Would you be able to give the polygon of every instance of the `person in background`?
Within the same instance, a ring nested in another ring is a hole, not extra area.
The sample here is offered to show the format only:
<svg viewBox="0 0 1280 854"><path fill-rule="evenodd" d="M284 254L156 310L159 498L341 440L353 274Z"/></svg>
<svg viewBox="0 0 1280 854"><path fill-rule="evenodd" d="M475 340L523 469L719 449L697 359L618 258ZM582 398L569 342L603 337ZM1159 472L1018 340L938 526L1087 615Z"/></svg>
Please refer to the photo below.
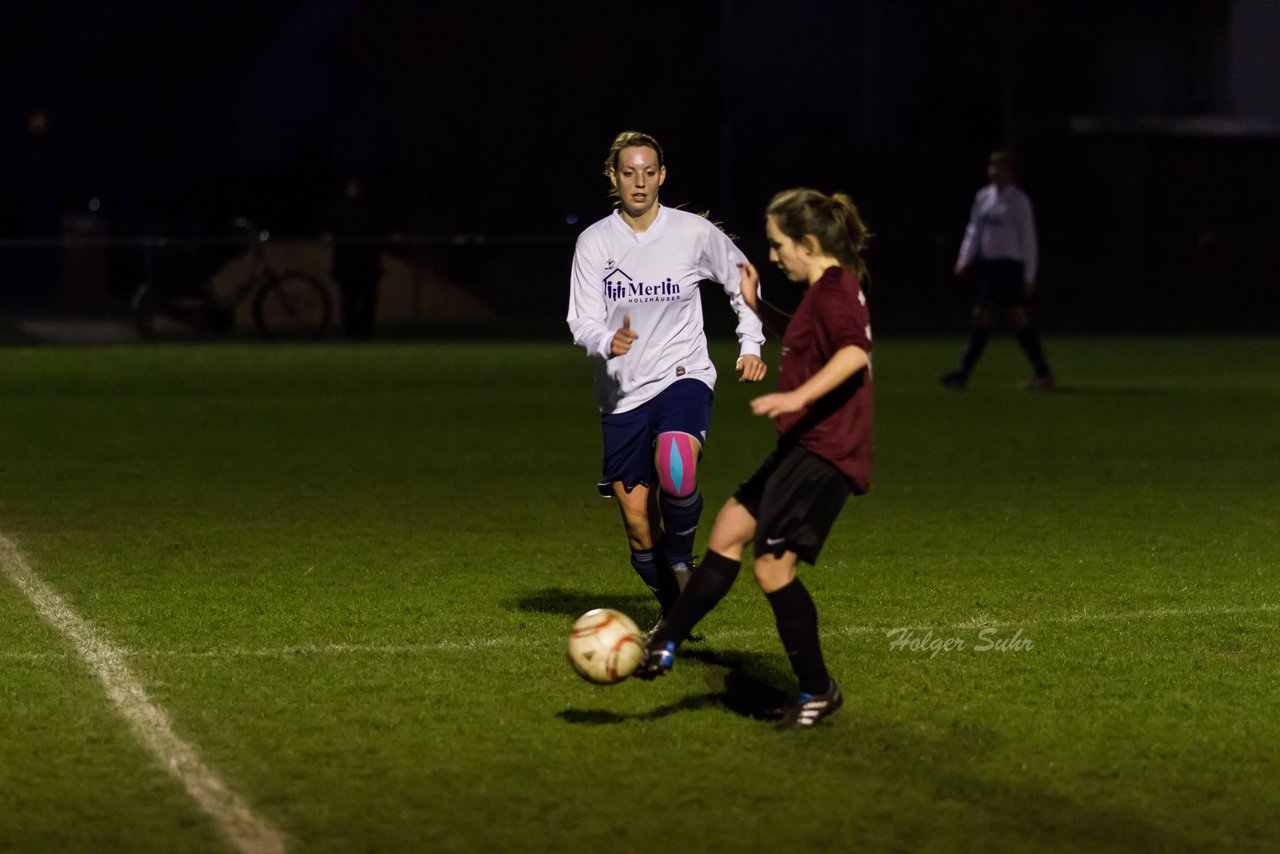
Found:
<svg viewBox="0 0 1280 854"><path fill-rule="evenodd" d="M973 309L969 340L956 369L941 376L939 380L946 388L963 391L989 340L996 314L1004 316L1033 368L1033 375L1023 387L1032 390L1053 390L1057 383L1045 356L1039 335L1029 319L1028 306L1035 288L1038 265L1038 247L1033 207L1029 198L1014 182L1014 158L1010 151L998 150L990 155L987 172L990 182L977 192L954 270L958 278L974 272L981 285Z"/></svg>
<svg viewBox="0 0 1280 854"><path fill-rule="evenodd" d="M372 336L376 320L379 288L383 272L380 248L377 241L383 225L380 213L366 194L364 182L359 176L351 176L346 183L342 195L330 210L327 218L325 240L333 244L331 267L331 275L340 288L344 333L349 338L364 339Z"/></svg>

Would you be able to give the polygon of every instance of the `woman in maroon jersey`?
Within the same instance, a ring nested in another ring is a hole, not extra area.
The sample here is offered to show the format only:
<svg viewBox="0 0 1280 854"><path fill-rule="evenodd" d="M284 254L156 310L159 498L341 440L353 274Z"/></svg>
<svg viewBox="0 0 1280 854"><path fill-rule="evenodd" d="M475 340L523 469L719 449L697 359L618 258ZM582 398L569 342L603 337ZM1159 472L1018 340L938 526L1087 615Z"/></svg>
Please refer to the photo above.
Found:
<svg viewBox="0 0 1280 854"><path fill-rule="evenodd" d="M773 608L780 637L799 681L800 697L777 724L779 729L807 728L838 709L844 699L826 669L819 639L816 606L796 574L799 561L813 563L848 496L867 492L874 457L870 319L860 281L867 274L861 255L869 234L849 196L800 188L777 193L766 209L766 227L771 259L791 281L808 285L790 319L761 298L758 273L749 265L742 265L741 291L746 302L769 327L783 327L779 391L751 401L752 413L774 418L779 437L776 449L720 510L710 537L709 551L681 597L651 637L638 676L649 680L670 670L680 640L724 597L737 577L746 544L754 544L754 576Z"/></svg>

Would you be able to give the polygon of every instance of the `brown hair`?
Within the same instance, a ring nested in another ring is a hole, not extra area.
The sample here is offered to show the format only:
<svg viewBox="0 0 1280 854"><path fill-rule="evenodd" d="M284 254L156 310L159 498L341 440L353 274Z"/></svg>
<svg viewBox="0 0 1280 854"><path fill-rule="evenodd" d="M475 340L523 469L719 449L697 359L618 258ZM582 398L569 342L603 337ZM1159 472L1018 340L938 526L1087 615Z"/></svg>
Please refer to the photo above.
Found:
<svg viewBox="0 0 1280 854"><path fill-rule="evenodd" d="M611 178L617 168L621 150L627 147L649 147L656 153L659 168L664 166L664 155L661 147L656 138L649 134L639 131L623 131L616 136L610 148L604 164L604 176ZM609 195L616 205L620 200L619 190L611 184Z"/></svg>
<svg viewBox="0 0 1280 854"><path fill-rule="evenodd" d="M991 152L989 156L989 163L1002 165L1011 170L1016 166L1016 158L1014 152L1008 149L999 149Z"/></svg>
<svg viewBox="0 0 1280 854"><path fill-rule="evenodd" d="M813 235L824 252L834 257L861 279L867 278L867 268L861 256L871 236L856 207L848 195L839 192L830 196L809 188L794 188L777 193L766 207L766 217L772 217L778 229L794 241L801 241L807 235Z"/></svg>
<svg viewBox="0 0 1280 854"><path fill-rule="evenodd" d="M604 174L608 177L617 167L621 149L628 147L649 147L656 153L659 167L665 166L663 151L656 138L647 133L639 131L623 131L616 136L610 148L604 164Z"/></svg>

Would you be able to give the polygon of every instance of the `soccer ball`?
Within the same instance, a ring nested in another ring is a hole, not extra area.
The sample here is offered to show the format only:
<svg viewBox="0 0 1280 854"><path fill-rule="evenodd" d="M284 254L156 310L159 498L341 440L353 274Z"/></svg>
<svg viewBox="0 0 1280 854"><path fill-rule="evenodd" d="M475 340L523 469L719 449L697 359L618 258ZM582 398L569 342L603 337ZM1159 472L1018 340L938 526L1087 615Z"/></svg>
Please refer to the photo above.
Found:
<svg viewBox="0 0 1280 854"><path fill-rule="evenodd" d="M639 665L644 652L644 638L637 626L626 614L613 609L597 608L587 612L574 622L568 641L568 658L575 671L584 679L592 683L604 685L617 683L629 677Z"/></svg>

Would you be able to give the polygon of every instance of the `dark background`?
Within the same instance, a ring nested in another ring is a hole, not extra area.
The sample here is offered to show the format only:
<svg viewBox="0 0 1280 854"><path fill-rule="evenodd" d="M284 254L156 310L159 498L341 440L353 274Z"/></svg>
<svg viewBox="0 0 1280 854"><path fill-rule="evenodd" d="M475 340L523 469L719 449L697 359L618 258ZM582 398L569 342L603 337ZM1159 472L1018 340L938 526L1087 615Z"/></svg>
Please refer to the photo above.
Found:
<svg viewBox="0 0 1280 854"><path fill-rule="evenodd" d="M302 1L128 2L49 2L8 9L0 44L0 220L3 306L52 305L54 269L10 264L28 240L59 237L87 217L107 236L224 234L233 216L249 216L278 235L313 236L347 175L359 171L386 214L388 229L445 242L465 233L487 236L487 256L460 259L495 311L552 321L563 317L571 243L581 228L609 211L601 163L615 132L645 129L664 141L669 171L663 202L708 212L763 262L760 211L775 190L801 184L852 194L877 238L869 255L879 322L910 332L955 323L969 296L948 274L990 148L1010 145L1020 154L1019 182L1036 203L1042 240L1041 315L1049 329L1272 330L1280 298L1280 58L1280 7L1272 0L1139 0L1046 2L918 0L708 0L523 4ZM126 295L137 275L127 260L109 266L111 292Z"/></svg>

